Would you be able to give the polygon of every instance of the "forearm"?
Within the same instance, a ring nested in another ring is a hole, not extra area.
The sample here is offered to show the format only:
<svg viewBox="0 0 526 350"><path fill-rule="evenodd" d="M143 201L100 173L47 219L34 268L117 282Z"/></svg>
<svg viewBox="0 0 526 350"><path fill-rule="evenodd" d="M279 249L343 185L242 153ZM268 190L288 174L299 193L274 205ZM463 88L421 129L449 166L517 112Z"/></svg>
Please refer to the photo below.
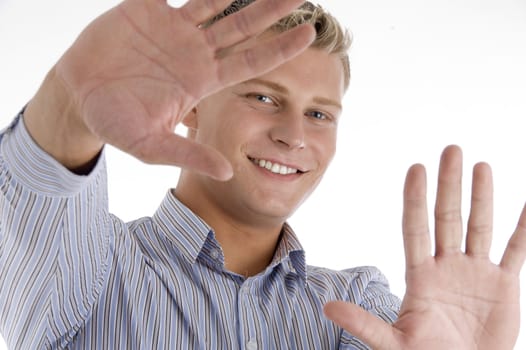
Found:
<svg viewBox="0 0 526 350"><path fill-rule="evenodd" d="M0 327L10 347L18 349L34 349L42 347L39 342L50 334L44 334L51 326L56 337L67 333L87 318L90 307L95 303L106 269L111 259L109 247L116 228L121 224L108 215L105 162L103 154L88 176L77 176L58 163L38 146L30 136L21 119L17 118L0 136L0 247L0 306Z"/></svg>
<svg viewBox="0 0 526 350"><path fill-rule="evenodd" d="M87 127L82 120L79 105L64 82L57 74L54 67L48 74L36 94L28 104L24 113L24 121L28 131L35 141L42 149L67 168L75 173L82 174L89 173L95 164L103 144Z"/></svg>

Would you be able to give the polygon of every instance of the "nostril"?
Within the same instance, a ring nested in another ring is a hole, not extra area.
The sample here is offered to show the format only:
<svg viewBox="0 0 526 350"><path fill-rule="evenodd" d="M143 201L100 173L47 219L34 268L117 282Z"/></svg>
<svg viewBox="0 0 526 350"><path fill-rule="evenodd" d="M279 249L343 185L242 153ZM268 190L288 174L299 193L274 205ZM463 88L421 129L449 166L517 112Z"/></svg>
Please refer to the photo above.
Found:
<svg viewBox="0 0 526 350"><path fill-rule="evenodd" d="M284 145L290 148L296 149L297 148L301 149L305 148L305 143L303 139L295 139L291 138L287 139L283 139L279 138L281 139L275 139L274 141Z"/></svg>

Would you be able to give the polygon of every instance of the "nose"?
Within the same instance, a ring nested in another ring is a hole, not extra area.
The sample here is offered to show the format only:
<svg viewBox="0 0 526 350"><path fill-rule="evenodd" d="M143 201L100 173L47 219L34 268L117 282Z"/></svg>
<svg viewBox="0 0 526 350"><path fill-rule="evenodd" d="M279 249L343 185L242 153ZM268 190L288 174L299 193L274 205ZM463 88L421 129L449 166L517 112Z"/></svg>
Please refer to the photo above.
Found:
<svg viewBox="0 0 526 350"><path fill-rule="evenodd" d="M301 113L291 113L279 116L276 120L276 124L270 129L270 137L275 142L283 145L291 149L301 149L305 148L305 141L304 118Z"/></svg>

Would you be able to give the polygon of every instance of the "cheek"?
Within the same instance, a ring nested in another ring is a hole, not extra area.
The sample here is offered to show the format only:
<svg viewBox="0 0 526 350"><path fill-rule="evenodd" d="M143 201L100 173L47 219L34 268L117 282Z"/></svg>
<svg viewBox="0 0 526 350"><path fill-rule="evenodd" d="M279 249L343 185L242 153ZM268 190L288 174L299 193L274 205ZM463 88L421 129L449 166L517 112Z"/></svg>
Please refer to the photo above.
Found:
<svg viewBox="0 0 526 350"><path fill-rule="evenodd" d="M245 125L237 118L230 118L227 116L218 116L216 119L207 121L206 125L201 125L197 130L196 141L211 146L225 155L228 155L238 151L250 138L250 125Z"/></svg>
<svg viewBox="0 0 526 350"><path fill-rule="evenodd" d="M331 130L327 130L326 132L319 133L313 137L314 141L312 145L313 151L321 166L326 167L331 162L335 154L336 150L336 132Z"/></svg>

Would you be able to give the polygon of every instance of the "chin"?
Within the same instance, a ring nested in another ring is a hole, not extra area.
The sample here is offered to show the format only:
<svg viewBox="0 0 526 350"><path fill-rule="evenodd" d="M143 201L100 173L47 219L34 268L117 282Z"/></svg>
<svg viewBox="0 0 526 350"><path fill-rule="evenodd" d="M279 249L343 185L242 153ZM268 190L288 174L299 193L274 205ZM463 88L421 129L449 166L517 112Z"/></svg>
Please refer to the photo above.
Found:
<svg viewBox="0 0 526 350"><path fill-rule="evenodd" d="M270 219L273 221L278 221L281 223L285 222L289 218L290 218L299 206L297 203L288 205L288 204L276 199L269 200L264 200L259 202L254 206L251 207L251 211L260 217L265 217Z"/></svg>

